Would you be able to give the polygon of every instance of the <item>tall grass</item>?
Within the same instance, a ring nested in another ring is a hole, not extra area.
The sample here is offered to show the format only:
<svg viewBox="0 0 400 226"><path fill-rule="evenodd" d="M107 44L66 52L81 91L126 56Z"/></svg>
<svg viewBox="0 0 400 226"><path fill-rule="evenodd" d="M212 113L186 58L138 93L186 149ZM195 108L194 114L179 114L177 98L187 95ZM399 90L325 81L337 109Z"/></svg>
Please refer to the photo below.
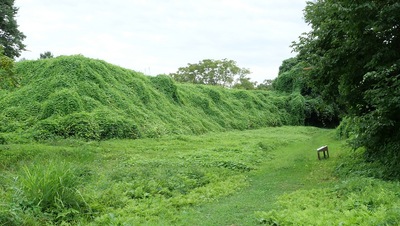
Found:
<svg viewBox="0 0 400 226"><path fill-rule="evenodd" d="M71 169L66 166L65 163L57 163L51 162L47 164L40 164L30 167L25 166L19 180L22 192L27 200L31 205L40 207L44 211L51 209L76 208L79 207L79 202L77 202L77 190L78 179L74 174Z"/></svg>
<svg viewBox="0 0 400 226"><path fill-rule="evenodd" d="M0 146L1 171L4 176L0 194L0 225L16 221L15 225L77 224L108 225L116 224L129 225L158 224L163 221L167 225L173 225L178 222L179 210L214 201L222 197L233 194L249 185L248 174L257 170L262 165L275 160L272 151L290 142L299 142L310 137L312 129L279 127L280 128L265 128L261 130L235 131L223 133L213 133L196 136L178 135L153 139L139 139L111 140L96 142L75 141L70 139L27 144L12 144Z"/></svg>
<svg viewBox="0 0 400 226"><path fill-rule="evenodd" d="M334 140L334 131L307 127L288 127L284 126L242 131L232 131L221 133L210 133L196 136L178 135L153 139L114 139L98 142L69 139L53 140L37 143L0 145L0 225L216 225L254 225L258 224L307 225L351 224L376 225L396 225L400 222L398 182L386 182L376 179L360 177L368 166L353 166L340 164L343 158L355 158L354 153L349 154L341 141ZM315 149L322 144L329 144L331 158L318 162ZM354 172L350 175L345 173L348 169ZM278 196L279 203L273 204Z"/></svg>
<svg viewBox="0 0 400 226"><path fill-rule="evenodd" d="M46 163L35 162L35 165L24 166L20 169L19 176L14 178L13 185L8 189L13 192L8 192L9 196L4 200L3 207L6 211L0 211L0 222L12 225L35 225L39 222L53 222L59 224L64 224L73 222L78 216L84 218L90 214L90 209L79 190L80 183L80 179L76 174L71 164L63 162L50 161Z"/></svg>

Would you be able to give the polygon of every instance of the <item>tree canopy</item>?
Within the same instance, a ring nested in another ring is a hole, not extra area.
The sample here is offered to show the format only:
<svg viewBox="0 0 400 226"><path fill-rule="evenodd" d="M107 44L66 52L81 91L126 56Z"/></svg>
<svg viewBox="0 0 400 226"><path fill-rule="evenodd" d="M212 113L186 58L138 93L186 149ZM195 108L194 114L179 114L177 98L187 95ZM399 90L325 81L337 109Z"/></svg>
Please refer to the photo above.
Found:
<svg viewBox="0 0 400 226"><path fill-rule="evenodd" d="M321 90L317 87L313 86L312 81L310 81L310 68L308 64L297 57L293 57L283 61L280 67L278 76L272 83L273 90L284 93L299 94L303 96L305 100L305 110L304 114L305 118L304 123L307 125L322 127L336 127L339 123L339 119L340 113L337 104L327 102L321 98Z"/></svg>
<svg viewBox="0 0 400 226"><path fill-rule="evenodd" d="M243 68L238 67L235 61L226 59L219 60L205 59L196 64L191 64L189 63L187 67L180 67L176 73L171 73L170 76L175 80L179 82L186 82L198 84L219 85L226 87L231 87L236 78L240 79L246 79L246 75L250 74L249 69Z"/></svg>
<svg viewBox="0 0 400 226"><path fill-rule="evenodd" d="M46 52L40 54L40 59L45 59L54 58L54 56L50 51L46 51Z"/></svg>
<svg viewBox="0 0 400 226"><path fill-rule="evenodd" d="M400 3L396 0L365 0L361 1L347 0L318 0L313 2L308 2L305 11L305 19L312 27L311 31L300 37L298 42L293 43L294 50L298 52L299 59L311 65L309 80L313 86L319 88L324 99L342 106L346 113L353 123L356 135L353 141L354 147L366 147L368 157L380 160L391 168L393 173L400 177L400 23Z"/></svg>
<svg viewBox="0 0 400 226"><path fill-rule="evenodd" d="M0 87L1 89L5 89L12 88L18 86L19 83L18 78L15 73L14 66L14 60L9 57L4 55L4 51L2 46L0 46Z"/></svg>
<svg viewBox="0 0 400 226"><path fill-rule="evenodd" d="M11 58L19 57L21 51L25 50L25 45L21 42L27 37L23 33L18 30L18 25L15 19L15 17L18 11L18 8L14 6L14 0L2 0L0 3L0 44L4 49L4 55Z"/></svg>

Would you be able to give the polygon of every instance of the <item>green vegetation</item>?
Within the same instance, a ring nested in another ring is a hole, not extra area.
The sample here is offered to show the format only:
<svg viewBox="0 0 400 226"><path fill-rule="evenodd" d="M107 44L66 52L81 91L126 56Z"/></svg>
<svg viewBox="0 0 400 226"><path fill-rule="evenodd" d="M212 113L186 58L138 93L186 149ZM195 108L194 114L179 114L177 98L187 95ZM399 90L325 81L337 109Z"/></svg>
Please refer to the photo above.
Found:
<svg viewBox="0 0 400 226"><path fill-rule="evenodd" d="M287 61L282 66L280 77L273 84L277 91L228 89L224 87L175 83L169 76L150 77L100 61L78 56L70 56L19 62L15 64L15 71L21 79L18 89L1 89L0 94L0 171L0 224L11 225L213 225L323 225L331 222L339 224L395 225L400 223L398 182L386 182L376 178L388 177L384 168L379 162L369 163L362 161L366 149L350 152L344 141L335 139L355 136L357 132L351 125L352 119L347 117L336 131L306 127L286 127L282 125L305 125L311 102L318 98L316 91L305 95L309 83L296 81L295 72L304 66L295 59ZM322 161L316 160L315 148L328 143L332 158ZM320 113L327 109L316 101ZM282 90L287 84L293 84L289 90Z"/></svg>
<svg viewBox="0 0 400 226"><path fill-rule="evenodd" d="M279 207L275 210L268 212L257 212L260 223L270 225L328 225L361 225L398 225L400 220L399 214L400 212L400 200L398 194L399 183L383 182L375 179L367 178L353 178L337 184L335 187L328 188L305 190L301 190L281 196L278 201Z"/></svg>
<svg viewBox="0 0 400 226"><path fill-rule="evenodd" d="M400 6L398 1L388 0L377 1L371 0L362 1L340 0L319 0L312 2L308 2L305 11L305 19L312 27L311 31L303 35L293 46L298 53L299 60L312 67L308 77L309 85L313 88L318 88L324 101L333 106L338 105L341 109L340 113L350 118L346 123L352 123L352 130L355 134L352 144L354 148L366 147L366 161L378 161L387 166L386 177L400 178L400 138L400 107L399 103L400 89L400 54L398 50L400 45Z"/></svg>
<svg viewBox="0 0 400 226"><path fill-rule="evenodd" d="M365 165L355 169L353 164L343 164L341 159L351 159L356 163L361 157L348 152L343 141L336 140L334 131L307 127L277 127L254 130L225 132L191 136L177 135L166 137L131 140L87 141L68 139L40 143L0 145L1 166L0 191L0 223L7 225L143 225L255 225L259 224L278 225L321 225L332 222L341 222L345 225L357 224L372 225L380 224L395 225L400 223L398 184L364 177L366 170L379 169L380 166ZM318 161L314 150L322 144L329 144L331 155L330 159Z"/></svg>
<svg viewBox="0 0 400 226"><path fill-rule="evenodd" d="M306 3L305 19L313 28L292 45L299 55L283 62L276 81L266 80L256 88L247 76L250 70L237 67L236 62L229 60L207 60L181 68L175 74L151 77L112 65L100 60L89 59L79 55L55 57L49 52L42 53L39 60L14 63L13 59L26 47L21 43L25 36L16 29L14 0L6 0L1 4L0 21L2 34L0 43L0 225L400 225L400 181L392 180L400 176L399 133L399 89L400 4L391 0L357 2L346 0L320 0ZM330 150L330 158L318 162L315 149L327 143ZM335 131L301 125L335 127L342 121ZM353 149L346 144L347 138Z"/></svg>
<svg viewBox="0 0 400 226"><path fill-rule="evenodd" d="M171 73L170 75L175 81L182 82L197 84L217 85L225 87L231 87L235 80L237 80L237 85L250 85L253 90L254 86L249 80L246 76L250 74L249 69L243 68L238 67L235 61L226 59L218 60L205 59L196 64L191 64L189 63L187 67L180 67L176 73Z"/></svg>
<svg viewBox="0 0 400 226"><path fill-rule="evenodd" d="M248 177L249 186L230 196L222 198L216 202L208 203L196 208L193 208L183 212L183 221L182 225L258 225L261 223L257 212L271 210L276 208L275 199L285 193L289 193L301 189L306 189L324 187L330 186L336 183L337 179L332 172L336 163L334 161L342 151L342 143L334 139L331 130L326 130L313 128L293 127L287 128L270 129L275 141L284 141L283 145L272 145L267 137L259 141L259 146L268 153L267 159L261 159L262 162L257 170L251 171ZM331 159L323 161L318 161L315 149L321 145L328 143L331 147ZM289 141L296 136L299 139Z"/></svg>
<svg viewBox="0 0 400 226"><path fill-rule="evenodd" d="M14 91L3 90L0 96L0 131L6 142L28 142L33 139L41 140L72 137L90 140L97 140L115 138L136 138L157 137L176 134L202 134L206 132L251 129L269 126L292 125L301 125L304 108L303 100L295 95L278 95L272 92L264 91L254 91L234 90L211 86L187 84L177 84L170 78L166 76L148 77L136 72L118 67L99 60L88 59L82 56L66 56L32 61L24 61L16 63L16 72L21 78L20 87Z"/></svg>
<svg viewBox="0 0 400 226"><path fill-rule="evenodd" d="M324 90L324 86L319 87L312 84L310 77L314 75L309 71L313 68L308 64L298 58L300 57L293 57L283 61L280 67L278 77L272 82L273 90L285 94L292 94L301 95L304 99L305 110L303 116L305 125L334 128L337 127L340 122L341 111L339 109L338 105L334 103L330 103L323 99L321 94Z"/></svg>
<svg viewBox="0 0 400 226"><path fill-rule="evenodd" d="M26 45L22 43L26 36L20 31L19 31L17 22L15 18L18 11L18 8L14 6L15 0L2 0L0 3L0 47L4 48L4 55L12 59L20 56L21 51L25 50Z"/></svg>
<svg viewBox="0 0 400 226"><path fill-rule="evenodd" d="M132 224L155 223L166 220L166 224L177 222L176 215L184 208L215 200L220 197L231 194L248 185L247 177L251 171L256 171L261 165L274 160L275 155L272 151L291 142L298 142L308 138L318 130L310 128L299 128L289 136L285 136L294 129L285 127L237 132L230 132L197 136L177 136L154 139L124 140L96 142L86 142L74 140L67 140L38 144L3 145L0 152L2 163L1 191L2 199L0 214L1 221L16 225L52 223L58 224L65 223L91 222L98 225L123 223Z"/></svg>
<svg viewBox="0 0 400 226"><path fill-rule="evenodd" d="M11 89L16 87L19 85L18 76L15 74L14 61L13 59L4 55L4 49L0 44L0 90L5 89Z"/></svg>

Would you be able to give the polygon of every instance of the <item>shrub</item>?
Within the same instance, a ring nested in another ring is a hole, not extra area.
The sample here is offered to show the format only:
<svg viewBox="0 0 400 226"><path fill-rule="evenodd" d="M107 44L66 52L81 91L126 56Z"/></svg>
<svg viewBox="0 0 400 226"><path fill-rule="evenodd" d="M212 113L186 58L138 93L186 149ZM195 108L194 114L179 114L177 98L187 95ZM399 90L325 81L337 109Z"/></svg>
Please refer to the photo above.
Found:
<svg viewBox="0 0 400 226"><path fill-rule="evenodd" d="M305 98L301 95L297 93L292 93L290 97L289 103L289 111L291 114L291 120L290 124L297 125L304 125L305 115Z"/></svg>
<svg viewBox="0 0 400 226"><path fill-rule="evenodd" d="M77 92L74 91L69 89L64 89L62 90L54 93L50 95L48 100L44 103L44 107L41 118L45 119L53 115L60 115L62 116L71 114L75 112L79 112L83 110L83 105L82 101Z"/></svg>
<svg viewBox="0 0 400 226"><path fill-rule="evenodd" d="M58 118L50 118L43 120L39 121L33 128L32 135L34 139L39 140L45 140L57 137L62 135L62 132L61 132Z"/></svg>
<svg viewBox="0 0 400 226"><path fill-rule="evenodd" d="M155 88L165 95L169 98L171 98L174 102L179 103L180 103L180 99L177 91L177 87L172 78L169 77L165 75L159 75L155 77L150 77L150 80Z"/></svg>
<svg viewBox="0 0 400 226"><path fill-rule="evenodd" d="M1 134L0 135L0 145L8 144L7 143L7 141L5 137Z"/></svg>
<svg viewBox="0 0 400 226"><path fill-rule="evenodd" d="M333 128L338 126L340 119L338 106L334 104L329 104L323 101L321 97L313 97L307 96L305 102L305 124L308 125L322 127L326 127Z"/></svg>
<svg viewBox="0 0 400 226"><path fill-rule="evenodd" d="M354 137L357 131L357 122L352 118L348 117L344 117L341 121L340 125L336 128L336 134L339 139L345 139Z"/></svg>
<svg viewBox="0 0 400 226"><path fill-rule="evenodd" d="M64 137L70 137L81 138L89 140L99 140L101 132L100 131L100 127L97 121L93 118L91 114L84 112L80 112L82 113L77 113L71 114L67 116L60 121L60 125L62 128L62 133Z"/></svg>
<svg viewBox="0 0 400 226"><path fill-rule="evenodd" d="M138 128L135 123L127 118L105 110L101 110L94 113L94 117L96 121L99 125L100 133L100 139L105 139L118 138L122 139L127 138L135 139L140 137L140 134Z"/></svg>

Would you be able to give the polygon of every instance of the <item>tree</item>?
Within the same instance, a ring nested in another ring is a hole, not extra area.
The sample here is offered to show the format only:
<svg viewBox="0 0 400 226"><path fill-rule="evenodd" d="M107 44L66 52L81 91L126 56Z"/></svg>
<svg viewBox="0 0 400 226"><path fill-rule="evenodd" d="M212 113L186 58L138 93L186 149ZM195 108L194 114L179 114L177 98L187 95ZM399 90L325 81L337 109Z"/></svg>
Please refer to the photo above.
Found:
<svg viewBox="0 0 400 226"><path fill-rule="evenodd" d="M54 57L52 53L50 51L46 51L46 52L40 54L40 59L44 59L53 58Z"/></svg>
<svg viewBox="0 0 400 226"><path fill-rule="evenodd" d="M279 68L278 76L285 72L287 72L291 70L297 65L301 62L298 57L292 57L284 60Z"/></svg>
<svg viewBox="0 0 400 226"><path fill-rule="evenodd" d="M170 76L175 80L179 82L186 82L198 84L219 85L226 87L230 87L234 81L236 77L240 78L245 76L251 73L248 69L238 67L235 61L226 59L218 60L205 59L196 64L191 64L189 63L187 67L180 67L176 73L171 73Z"/></svg>
<svg viewBox="0 0 400 226"><path fill-rule="evenodd" d="M0 45L4 47L4 55L11 58L19 57L21 51L25 50L25 45L21 42L27 37L23 33L18 30L18 25L15 19L17 13L19 9L14 6L14 0L2 0L0 3Z"/></svg>
<svg viewBox="0 0 400 226"><path fill-rule="evenodd" d="M397 0L366 0L362 1L346 0L318 0L313 2L308 2L305 11L305 21L312 25L312 30L300 37L298 42L293 44L294 50L299 53L299 59L312 65L310 80L313 85L319 88L324 99L344 107L345 113L354 121L357 135L353 141L354 147L365 147L367 157L373 159L382 161L391 171L391 176L400 176L400 5Z"/></svg>
<svg viewBox="0 0 400 226"><path fill-rule="evenodd" d="M237 89L254 90L257 82L252 82L250 78L242 75L236 81L232 88Z"/></svg>
<svg viewBox="0 0 400 226"><path fill-rule="evenodd" d="M265 79L264 81L256 86L256 89L261 90L273 90L273 89L272 85L274 80L270 79Z"/></svg>
<svg viewBox="0 0 400 226"><path fill-rule="evenodd" d="M313 85L309 77L313 75L310 70L309 64L299 59L299 57L293 57L283 61L279 69L278 77L273 81L272 86L275 91L291 94L299 94L304 97L305 101L304 123L307 125L322 127L336 127L339 123L339 119L340 113L338 105L335 103L325 101L321 97L321 89Z"/></svg>
<svg viewBox="0 0 400 226"><path fill-rule="evenodd" d="M12 88L18 86L18 79L15 73L14 68L14 60L9 57L4 55L4 51L2 46L0 46L0 88L5 89Z"/></svg>
<svg viewBox="0 0 400 226"><path fill-rule="evenodd" d="M297 57L293 57L283 61L281 66L279 67L279 71L278 76L272 83L273 89L277 91L288 93L298 92L302 95L308 95L310 88L307 81L309 72L308 70L304 70L308 65L307 63L302 61Z"/></svg>

